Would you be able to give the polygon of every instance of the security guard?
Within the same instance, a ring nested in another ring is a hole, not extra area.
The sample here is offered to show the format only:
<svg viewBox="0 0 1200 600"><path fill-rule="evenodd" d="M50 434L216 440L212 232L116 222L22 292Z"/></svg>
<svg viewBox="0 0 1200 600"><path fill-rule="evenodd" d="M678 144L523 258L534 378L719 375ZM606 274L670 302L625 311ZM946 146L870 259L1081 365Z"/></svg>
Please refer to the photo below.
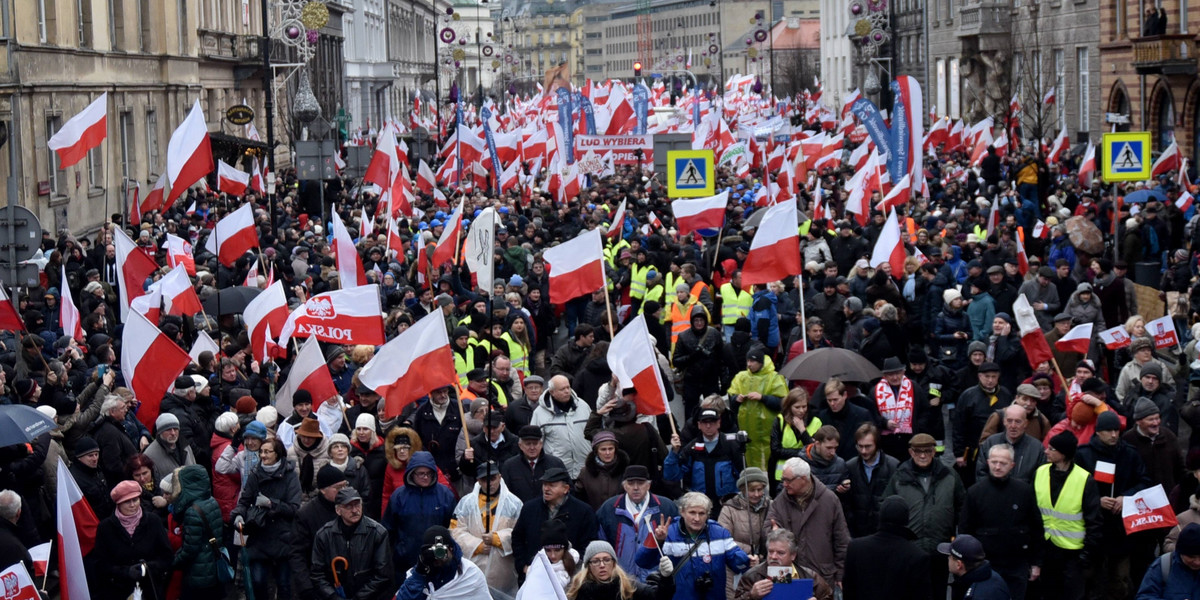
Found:
<svg viewBox="0 0 1200 600"><path fill-rule="evenodd" d="M690 317L694 306L700 306L698 299L690 294L691 287L681 280L676 286L675 301L670 305L671 341L671 347L674 348L680 334L690 328Z"/></svg>
<svg viewBox="0 0 1200 600"><path fill-rule="evenodd" d="M644 314L645 304L652 301L659 304L661 306L664 301L664 287L662 283L662 279L656 270L649 268L646 272L646 290L642 301L637 310L638 314Z"/></svg>
<svg viewBox="0 0 1200 600"><path fill-rule="evenodd" d="M735 270L730 280L722 285L719 290L721 302L721 312L724 338L728 342L731 338L735 324L740 317L748 317L753 299L752 295L741 287L742 277L741 269Z"/></svg>
<svg viewBox="0 0 1200 600"><path fill-rule="evenodd" d="M1063 431L1050 439L1045 453L1049 463L1038 468L1035 475L1034 488L1037 505L1042 515L1046 540L1042 572L1044 597L1068 600L1083 600L1085 591L1085 573L1091 553L1097 549L1101 535L1101 523L1099 494L1094 481L1088 471L1074 463L1078 440L1070 431Z"/></svg>
<svg viewBox="0 0 1200 600"><path fill-rule="evenodd" d="M451 347L453 351L455 369L458 376L459 384L460 388L464 388L468 385L467 374L473 367L474 357L474 348L471 343L470 330L464 326L458 326L453 331Z"/></svg>
<svg viewBox="0 0 1200 600"><path fill-rule="evenodd" d="M636 310L640 309L640 305L644 301L646 292L648 288L648 273L653 270L653 266L648 262L648 254L644 248L639 248L636 253L635 260L630 266L630 291L631 309Z"/></svg>

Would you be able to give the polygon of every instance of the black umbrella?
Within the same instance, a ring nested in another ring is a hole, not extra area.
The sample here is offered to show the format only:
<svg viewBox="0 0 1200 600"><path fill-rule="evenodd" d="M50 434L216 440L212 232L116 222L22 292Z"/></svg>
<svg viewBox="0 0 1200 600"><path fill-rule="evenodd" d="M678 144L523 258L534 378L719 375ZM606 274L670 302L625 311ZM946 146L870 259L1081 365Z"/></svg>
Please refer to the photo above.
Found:
<svg viewBox="0 0 1200 600"><path fill-rule="evenodd" d="M244 286L237 286L222 289L216 294L210 296L202 302L203 309L209 316L218 316L242 313L251 301L261 293L261 289Z"/></svg>
<svg viewBox="0 0 1200 600"><path fill-rule="evenodd" d="M822 348L805 352L789 362L778 372L789 380L824 381L833 377L852 382L868 382L882 376L882 372L868 360L856 353L840 348Z"/></svg>
<svg viewBox="0 0 1200 600"><path fill-rule="evenodd" d="M0 405L0 447L28 443L57 427L56 423L32 407L25 405Z"/></svg>

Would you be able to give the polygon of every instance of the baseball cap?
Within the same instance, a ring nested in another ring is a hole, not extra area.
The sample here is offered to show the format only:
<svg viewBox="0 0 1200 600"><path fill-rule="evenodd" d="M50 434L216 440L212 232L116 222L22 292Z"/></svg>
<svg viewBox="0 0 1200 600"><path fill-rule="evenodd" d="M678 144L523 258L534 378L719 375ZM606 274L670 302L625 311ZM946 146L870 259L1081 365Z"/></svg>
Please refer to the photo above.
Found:
<svg viewBox="0 0 1200 600"><path fill-rule="evenodd" d="M952 556L968 563L974 563L984 560L985 556L984 549L981 542L973 536L966 534L957 536L951 543L940 543L937 547L938 552L944 555Z"/></svg>

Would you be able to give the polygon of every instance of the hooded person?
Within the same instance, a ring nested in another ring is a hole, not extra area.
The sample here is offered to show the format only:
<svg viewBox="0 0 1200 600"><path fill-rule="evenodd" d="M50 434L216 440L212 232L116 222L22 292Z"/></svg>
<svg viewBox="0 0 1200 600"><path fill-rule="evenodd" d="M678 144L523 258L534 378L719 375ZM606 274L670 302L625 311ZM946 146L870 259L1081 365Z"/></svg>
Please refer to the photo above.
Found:
<svg viewBox="0 0 1200 600"><path fill-rule="evenodd" d="M452 489L438 481L437 466L432 455L424 450L412 454L404 474L404 486L391 494L381 522L388 531L393 543L393 558L397 581L403 580L410 568L417 564L420 547L419 541L422 532L431 524L445 527L449 525L457 502Z"/></svg>
<svg viewBox="0 0 1200 600"><path fill-rule="evenodd" d="M477 468L474 489L460 499L454 510L454 515L449 528L456 543L470 555L469 559L485 573L489 586L511 596L517 592L517 579L512 544L512 531L522 507L521 501L507 489L500 475L499 466L493 462L481 462ZM484 505L488 512L487 518L482 517Z"/></svg>
<svg viewBox="0 0 1200 600"><path fill-rule="evenodd" d="M220 507L211 494L209 478L203 467L195 464L181 468L175 475L171 513L175 523L179 524L182 545L175 554L171 569L182 572L182 583L190 598L210 598L223 596L223 585L218 574L220 556L215 546L209 543L212 538L223 539L224 532Z"/></svg>
<svg viewBox="0 0 1200 600"><path fill-rule="evenodd" d="M672 351L672 365L682 374L685 415L692 415L702 398L710 394L719 393L726 356L724 339L721 332L709 326L709 313L701 306L697 306L692 309L688 327L680 333Z"/></svg>
<svg viewBox="0 0 1200 600"><path fill-rule="evenodd" d="M916 537L909 528L909 507L900 496L891 496L884 499L880 507L877 533L851 540L846 553L843 594L844 600L871 600L885 597L897 600L924 600L929 597L929 555L914 544Z"/></svg>
<svg viewBox="0 0 1200 600"><path fill-rule="evenodd" d="M778 419L782 400L788 394L787 382L776 371L774 363L761 346L754 346L746 356L746 369L736 374L728 390L729 397L735 404L739 426L746 432L750 440L746 447L745 464L765 471L769 466L771 429Z"/></svg>
<svg viewBox="0 0 1200 600"><path fill-rule="evenodd" d="M421 536L418 546L419 558L414 566L405 573L403 583L395 596L395 600L420 600L444 598L490 598L487 580L483 572L472 562L464 558L462 550L446 526L430 526Z"/></svg>

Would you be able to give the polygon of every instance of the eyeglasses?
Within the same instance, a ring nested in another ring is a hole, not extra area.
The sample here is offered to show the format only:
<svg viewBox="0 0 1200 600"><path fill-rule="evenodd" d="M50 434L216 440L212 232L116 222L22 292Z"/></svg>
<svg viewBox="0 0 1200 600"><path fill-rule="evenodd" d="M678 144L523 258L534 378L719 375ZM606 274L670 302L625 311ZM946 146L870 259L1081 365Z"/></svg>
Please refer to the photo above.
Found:
<svg viewBox="0 0 1200 600"><path fill-rule="evenodd" d="M610 565L615 562L613 558L609 557L598 557L590 560L588 562L589 565L597 566L604 565Z"/></svg>
<svg viewBox="0 0 1200 600"><path fill-rule="evenodd" d="M913 449L909 450L914 454L917 455L933 455L935 452L935 450L931 448L923 448L921 449Z"/></svg>
<svg viewBox="0 0 1200 600"><path fill-rule="evenodd" d="M800 478L798 477L783 477L779 480L785 484L789 484L794 481Z"/></svg>

